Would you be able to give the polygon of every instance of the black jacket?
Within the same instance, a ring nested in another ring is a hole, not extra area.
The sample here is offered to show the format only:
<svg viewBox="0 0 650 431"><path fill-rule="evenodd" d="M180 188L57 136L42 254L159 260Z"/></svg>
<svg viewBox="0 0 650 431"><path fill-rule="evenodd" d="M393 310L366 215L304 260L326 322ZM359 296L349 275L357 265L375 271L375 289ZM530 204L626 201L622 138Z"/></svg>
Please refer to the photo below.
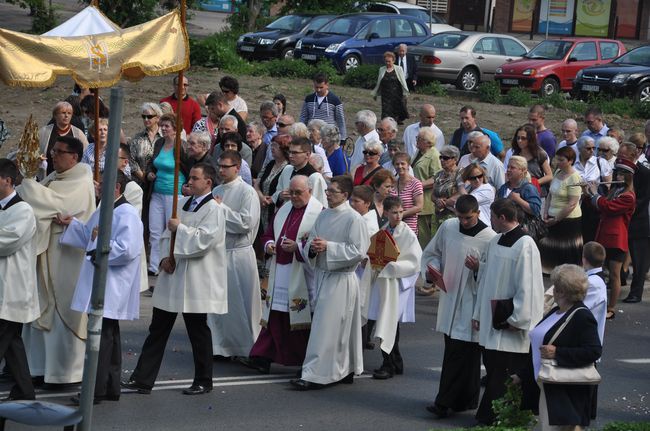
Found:
<svg viewBox="0 0 650 431"><path fill-rule="evenodd" d="M407 84L410 89L412 88L412 82L413 80L417 81L417 64L413 56L407 53L406 56L406 67L407 65L406 72L407 72L406 77ZM398 55L395 64L399 64L400 59Z"/></svg>
<svg viewBox="0 0 650 431"><path fill-rule="evenodd" d="M562 317L544 336L544 345L548 343L557 330L571 313L577 308L582 307L586 308L577 311L570 321L553 343L556 347L555 359L560 367L571 368L580 368L595 362L601 355L602 348L598 333L596 320L592 314L582 302L578 302L570 309ZM550 425L573 425L588 426L591 418L592 397L594 393L591 385L576 385L544 384L544 388L549 416ZM540 393L539 387L535 381L532 363L532 352L528 352L531 357L526 368L517 373L522 380L523 397L522 408L532 410L537 413ZM543 321L559 309L555 307L541 320Z"/></svg>

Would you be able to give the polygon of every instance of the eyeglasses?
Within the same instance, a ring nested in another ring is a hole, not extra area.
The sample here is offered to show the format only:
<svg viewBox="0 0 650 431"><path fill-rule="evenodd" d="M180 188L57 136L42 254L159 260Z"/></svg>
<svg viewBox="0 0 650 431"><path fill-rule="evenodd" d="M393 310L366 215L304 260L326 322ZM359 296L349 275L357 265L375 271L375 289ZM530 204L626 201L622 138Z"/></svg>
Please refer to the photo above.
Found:
<svg viewBox="0 0 650 431"><path fill-rule="evenodd" d="M325 190L326 195L327 194L334 194L343 193L342 191L336 190L329 188Z"/></svg>
<svg viewBox="0 0 650 431"><path fill-rule="evenodd" d="M440 159L444 161L451 160L451 159L455 159L455 157L447 156L440 156Z"/></svg>
<svg viewBox="0 0 650 431"><path fill-rule="evenodd" d="M157 115L151 115L143 114L141 115L142 119L147 119L149 120L153 118L157 117Z"/></svg>
<svg viewBox="0 0 650 431"><path fill-rule="evenodd" d="M305 191L303 190L289 190L289 195L292 196L298 196L302 195Z"/></svg>
<svg viewBox="0 0 650 431"><path fill-rule="evenodd" d="M280 122L278 122L276 123L278 127L283 127L281 128L287 127L293 125L291 124L284 123Z"/></svg>
<svg viewBox="0 0 650 431"><path fill-rule="evenodd" d="M569 129L562 129L561 132L564 133L569 133L574 132L573 130Z"/></svg>
<svg viewBox="0 0 650 431"><path fill-rule="evenodd" d="M222 88L221 87L221 92L225 94L233 93L233 91L231 90L226 89Z"/></svg>
<svg viewBox="0 0 650 431"><path fill-rule="evenodd" d="M599 148L598 151L600 153L608 153L612 151L613 150L609 149Z"/></svg>
<svg viewBox="0 0 650 431"><path fill-rule="evenodd" d="M522 140L528 140L526 136L517 136L516 139L517 141Z"/></svg>
<svg viewBox="0 0 650 431"><path fill-rule="evenodd" d="M307 152L303 151L300 151L290 150L289 153L291 155L303 154Z"/></svg>
<svg viewBox="0 0 650 431"><path fill-rule="evenodd" d="M371 151L365 150L361 153L366 156L377 156L378 154L379 153Z"/></svg>
<svg viewBox="0 0 650 431"><path fill-rule="evenodd" d="M76 152L70 151L61 150L55 149L51 149L50 152L51 155L54 156L61 154L76 154Z"/></svg>
<svg viewBox="0 0 650 431"><path fill-rule="evenodd" d="M595 150L595 147L583 147L583 149L587 151L591 151Z"/></svg>
<svg viewBox="0 0 650 431"><path fill-rule="evenodd" d="M226 169L231 168L237 166L236 164L227 165L223 164L220 164L218 165L220 169Z"/></svg>
<svg viewBox="0 0 650 431"><path fill-rule="evenodd" d="M482 179L484 175L482 174L479 174L479 175L467 177L469 178L467 179L471 181L478 180Z"/></svg>

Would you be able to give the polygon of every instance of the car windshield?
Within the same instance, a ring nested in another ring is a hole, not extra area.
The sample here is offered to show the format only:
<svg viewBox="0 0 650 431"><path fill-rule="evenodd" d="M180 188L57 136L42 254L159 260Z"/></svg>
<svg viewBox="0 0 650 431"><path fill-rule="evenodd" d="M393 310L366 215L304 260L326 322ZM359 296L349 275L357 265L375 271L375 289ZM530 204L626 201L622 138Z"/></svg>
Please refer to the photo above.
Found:
<svg viewBox="0 0 650 431"><path fill-rule="evenodd" d="M327 33L332 34L353 36L355 34L369 22L369 19L362 19L354 17L346 17L337 19L331 21L319 30L320 33Z"/></svg>
<svg viewBox="0 0 650 431"><path fill-rule="evenodd" d="M564 57L570 49L573 44L573 41L547 40L540 43L524 56L526 58L535 59L558 60L564 58Z"/></svg>
<svg viewBox="0 0 650 431"><path fill-rule="evenodd" d="M414 9L400 9L400 14L412 16L418 18L427 24L429 23L429 15L426 10L413 8ZM431 14L431 23L436 24L444 24L445 22L443 19L435 14Z"/></svg>
<svg viewBox="0 0 650 431"><path fill-rule="evenodd" d="M622 64L637 65L646 66L650 67L650 46L645 46L632 50L613 61L613 63L618 64Z"/></svg>
<svg viewBox="0 0 650 431"><path fill-rule="evenodd" d="M266 28L270 30L279 30L300 31L305 24L309 21L310 17L304 16L291 15L287 15L269 24Z"/></svg>
<svg viewBox="0 0 650 431"><path fill-rule="evenodd" d="M309 24L307 28L307 30L317 30L326 23L334 17L332 16L326 15L328 16L319 16L314 18Z"/></svg>
<svg viewBox="0 0 650 431"><path fill-rule="evenodd" d="M425 47L443 49L453 49L457 47L460 43L468 37L468 35L459 33L439 33L434 36L426 40L419 45Z"/></svg>

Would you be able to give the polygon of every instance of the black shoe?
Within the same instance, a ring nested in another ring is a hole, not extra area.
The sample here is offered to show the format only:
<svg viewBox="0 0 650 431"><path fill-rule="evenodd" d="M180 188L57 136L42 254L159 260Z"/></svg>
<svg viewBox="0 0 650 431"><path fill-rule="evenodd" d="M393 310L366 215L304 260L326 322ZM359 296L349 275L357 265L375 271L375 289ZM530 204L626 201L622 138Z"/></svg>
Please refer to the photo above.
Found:
<svg viewBox="0 0 650 431"><path fill-rule="evenodd" d="M270 362L261 358L240 357L238 360L243 365L249 368L256 370L262 374L270 374Z"/></svg>
<svg viewBox="0 0 650 431"><path fill-rule="evenodd" d="M394 377L394 373L392 369L384 367L381 368L376 370L375 369L372 376L374 379L383 380L389 379L393 377Z"/></svg>
<svg viewBox="0 0 650 431"><path fill-rule="evenodd" d="M134 379L130 379L127 381L121 381L120 384L122 388L134 390L141 394L150 394L152 390L151 388L147 388L133 380Z"/></svg>
<svg viewBox="0 0 650 431"><path fill-rule="evenodd" d="M197 395L204 394L208 393L212 391L212 387L205 386L196 384L192 384L189 388L183 390L182 393L185 395Z"/></svg>
<svg viewBox="0 0 650 431"><path fill-rule="evenodd" d="M629 295L629 296L622 300L622 302L627 303L637 303L641 302L641 298L633 295Z"/></svg>
<svg viewBox="0 0 650 431"><path fill-rule="evenodd" d="M159 275L157 273L150 270L147 271L148 276L155 276Z"/></svg>
<svg viewBox="0 0 650 431"><path fill-rule="evenodd" d="M441 406L435 403L426 407L426 410L435 415L437 419L447 418L449 415L449 410L447 407Z"/></svg>
<svg viewBox="0 0 650 431"><path fill-rule="evenodd" d="M41 388L45 384L44 380L44 376L36 376L32 377L32 383L35 388Z"/></svg>
<svg viewBox="0 0 650 431"><path fill-rule="evenodd" d="M290 383L296 390L304 391L322 389L325 385L314 383L301 379L293 379L289 381L291 382Z"/></svg>
<svg viewBox="0 0 650 431"><path fill-rule="evenodd" d="M227 362L231 361L231 357L227 356L219 355L213 355L213 359L214 361L223 362Z"/></svg>
<svg viewBox="0 0 650 431"><path fill-rule="evenodd" d="M353 384L354 380L354 373L351 373L339 381L339 383L348 384Z"/></svg>
<svg viewBox="0 0 650 431"><path fill-rule="evenodd" d="M106 400L111 401L119 401L119 396L95 396L93 400L93 404L96 405L100 404L101 402ZM80 404L80 394L71 397L70 399L73 404L77 406L81 405Z"/></svg>

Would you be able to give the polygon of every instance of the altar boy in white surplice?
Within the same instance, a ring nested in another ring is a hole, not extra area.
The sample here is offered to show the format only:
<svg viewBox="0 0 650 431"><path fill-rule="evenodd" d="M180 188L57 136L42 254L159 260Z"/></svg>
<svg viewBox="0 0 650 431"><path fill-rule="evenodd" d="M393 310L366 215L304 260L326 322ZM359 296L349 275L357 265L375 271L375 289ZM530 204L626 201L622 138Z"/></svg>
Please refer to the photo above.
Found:
<svg viewBox="0 0 650 431"><path fill-rule="evenodd" d="M383 201L384 213L388 219L388 224L385 228L392 236L398 246L400 253L397 261L388 263L377 275L371 290L368 313L368 319L376 320L374 336L381 341L380 345L383 361L381 367L373 371L373 379L387 379L403 372L403 360L399 350L399 322L415 322L415 297L414 286L419 274L422 251L416 236L410 228L402 221L403 207L400 198L390 196Z"/></svg>
<svg viewBox="0 0 650 431"><path fill-rule="evenodd" d="M116 401L120 396L121 354L121 343L119 320L136 320L139 316L140 273L143 227L138 211L125 199L123 193L129 180L122 171L118 171L114 194L105 204L114 204L106 280L106 286L95 391L94 396L96 403L105 399ZM61 217L61 223L68 225L60 240L61 244L85 250L86 258L83 262L71 305L71 309L85 313L89 312L95 268L94 264L100 212L97 208L86 224L73 217ZM78 402L78 398L74 397L73 401Z"/></svg>
<svg viewBox="0 0 650 431"><path fill-rule="evenodd" d="M476 300L478 285L475 273L465 263L468 255L484 259L489 242L496 234L493 230L479 219L479 207L477 199L472 195L461 195L455 205L457 218L445 220L424 250L421 266L422 278L429 279L429 266L442 273L446 291L439 290L436 330L444 334L445 347L438 393L433 404L427 406L427 410L440 418L448 417L450 410L457 412L477 407L480 390L480 347L478 343L478 332L473 329L471 321Z"/></svg>

